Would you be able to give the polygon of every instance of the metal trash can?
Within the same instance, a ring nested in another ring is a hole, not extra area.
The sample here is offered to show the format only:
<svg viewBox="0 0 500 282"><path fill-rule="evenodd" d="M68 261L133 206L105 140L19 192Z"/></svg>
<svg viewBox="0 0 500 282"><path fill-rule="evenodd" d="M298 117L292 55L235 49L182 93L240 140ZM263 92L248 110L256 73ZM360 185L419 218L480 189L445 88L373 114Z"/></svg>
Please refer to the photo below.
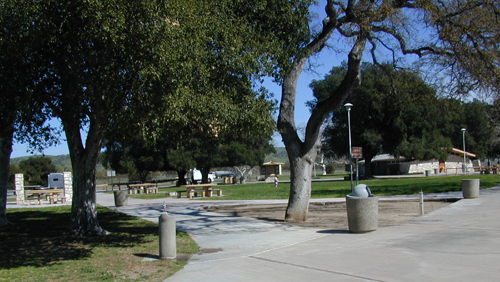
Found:
<svg viewBox="0 0 500 282"><path fill-rule="evenodd" d="M115 206L119 207L122 206L126 206L127 204L128 195L128 191L124 190L117 190L119 191L114 191L114 196Z"/></svg>
<svg viewBox="0 0 500 282"><path fill-rule="evenodd" d="M373 231L378 228L378 198L374 196L368 186L364 184L359 184L353 188L353 192L346 197L346 203L349 231L353 233L361 233Z"/></svg>

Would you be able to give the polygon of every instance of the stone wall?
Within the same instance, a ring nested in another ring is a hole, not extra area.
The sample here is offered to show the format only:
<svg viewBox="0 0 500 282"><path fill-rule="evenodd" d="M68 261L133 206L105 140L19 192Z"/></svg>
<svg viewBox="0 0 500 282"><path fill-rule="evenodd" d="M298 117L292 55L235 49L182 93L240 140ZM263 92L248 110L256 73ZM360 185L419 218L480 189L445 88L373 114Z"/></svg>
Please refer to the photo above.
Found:
<svg viewBox="0 0 500 282"><path fill-rule="evenodd" d="M439 161L428 161L430 162L426 162L410 164L408 173L411 174L421 173L425 173L426 170L430 170L432 174L433 172L434 174L434 169L438 169L439 172Z"/></svg>
<svg viewBox="0 0 500 282"><path fill-rule="evenodd" d="M431 161L427 162L415 163L409 165L408 173L411 174L421 173L425 173L426 170L430 170L433 175L436 170L439 174L440 173L439 162L437 161ZM462 172L462 163L464 162L445 162L445 171L442 171L442 173L449 173L453 174ZM470 167L471 167L471 164L468 164L468 171L472 171Z"/></svg>
<svg viewBox="0 0 500 282"><path fill-rule="evenodd" d="M72 172L65 172L63 173L64 183L64 197L66 197L66 201L70 202L71 200L72 202L73 194L73 193Z"/></svg>
<svg viewBox="0 0 500 282"><path fill-rule="evenodd" d="M24 178L23 174L15 174L14 185L15 183L16 199L16 204L20 205L24 204Z"/></svg>

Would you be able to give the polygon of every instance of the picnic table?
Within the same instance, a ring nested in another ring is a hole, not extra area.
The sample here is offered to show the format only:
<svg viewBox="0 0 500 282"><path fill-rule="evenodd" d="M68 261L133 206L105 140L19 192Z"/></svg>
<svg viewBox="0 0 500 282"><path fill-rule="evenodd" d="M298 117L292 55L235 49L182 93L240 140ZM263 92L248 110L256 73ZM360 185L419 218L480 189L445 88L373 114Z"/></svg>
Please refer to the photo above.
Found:
<svg viewBox="0 0 500 282"><path fill-rule="evenodd" d="M212 189L212 187L217 185L217 183L210 183L206 184L198 184L184 185L180 186L186 188L186 190L184 191L177 191L177 197L181 199L181 194L186 191L188 199L189 198L191 198L199 193L200 193L202 197L212 197L213 191L217 192L217 195L220 196L222 195L222 190L220 189ZM201 189L195 190L198 188L203 188Z"/></svg>
<svg viewBox="0 0 500 282"><path fill-rule="evenodd" d="M128 185L129 189L129 194L146 193L146 194L151 193L158 193L158 188L156 183L142 183L140 184L130 184Z"/></svg>
<svg viewBox="0 0 500 282"><path fill-rule="evenodd" d="M27 198L27 204L30 205L31 200L35 200L35 204L39 204L39 205L43 204L43 197L45 196L46 200L51 204L56 204L60 200L62 204L66 201L65 197L60 197L59 195L60 193L64 193L64 190L56 189L38 189L36 190L25 190L26 200Z"/></svg>

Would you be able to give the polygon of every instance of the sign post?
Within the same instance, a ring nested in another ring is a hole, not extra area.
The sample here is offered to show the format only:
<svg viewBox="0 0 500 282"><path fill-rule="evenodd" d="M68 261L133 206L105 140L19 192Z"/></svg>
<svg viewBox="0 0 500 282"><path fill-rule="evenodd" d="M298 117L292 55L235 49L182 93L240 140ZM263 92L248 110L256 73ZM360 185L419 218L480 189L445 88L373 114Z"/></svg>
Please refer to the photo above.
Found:
<svg viewBox="0 0 500 282"><path fill-rule="evenodd" d="M107 176L110 177L111 177L112 189L113 191L113 177L117 176L116 175L116 171L107 171Z"/></svg>
<svg viewBox="0 0 500 282"><path fill-rule="evenodd" d="M362 147L353 147L352 150L351 155L352 153L352 157L356 159L356 185L359 185L359 174L358 163L358 159L362 159Z"/></svg>

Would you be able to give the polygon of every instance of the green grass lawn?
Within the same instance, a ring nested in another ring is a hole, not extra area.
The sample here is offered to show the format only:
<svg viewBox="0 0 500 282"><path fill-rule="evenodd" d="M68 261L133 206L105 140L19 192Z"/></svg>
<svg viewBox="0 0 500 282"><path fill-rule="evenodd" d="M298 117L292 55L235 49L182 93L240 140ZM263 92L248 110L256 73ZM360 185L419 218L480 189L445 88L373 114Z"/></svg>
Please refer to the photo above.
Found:
<svg viewBox="0 0 500 282"><path fill-rule="evenodd" d="M143 258L150 255L158 255L159 251L158 225L142 219L129 216L115 211L100 207L98 211L99 222L104 228L113 233L108 236L96 237L85 239L68 239L62 236L67 229L70 218L70 206L57 207L34 208L24 209L9 209L7 213L8 219L16 224L0 228L1 243L0 248L0 281L162 281L184 266L186 262L159 261L142 262ZM177 253L198 253L198 247L188 234L183 232L177 232Z"/></svg>
<svg viewBox="0 0 500 282"><path fill-rule="evenodd" d="M461 179L479 178L481 182L481 188L490 188L495 186L500 183L500 175L476 175L472 176L450 176L407 178L382 179L364 180L359 182L369 186L375 196L392 195L398 195L415 194L420 192L429 193L461 191ZM258 182L260 183L229 185L220 185L217 187L223 190L224 197L212 197L203 199L218 200L238 200L261 199L287 199L289 195L290 183L280 183L276 189L274 183L270 183ZM312 187L311 198L319 198L344 197L350 193L350 181L318 181L312 183ZM158 194L148 194L128 195L131 197L147 199L148 198L157 198L166 197L166 193L173 192L183 189L178 187L172 187L170 188L161 188Z"/></svg>

